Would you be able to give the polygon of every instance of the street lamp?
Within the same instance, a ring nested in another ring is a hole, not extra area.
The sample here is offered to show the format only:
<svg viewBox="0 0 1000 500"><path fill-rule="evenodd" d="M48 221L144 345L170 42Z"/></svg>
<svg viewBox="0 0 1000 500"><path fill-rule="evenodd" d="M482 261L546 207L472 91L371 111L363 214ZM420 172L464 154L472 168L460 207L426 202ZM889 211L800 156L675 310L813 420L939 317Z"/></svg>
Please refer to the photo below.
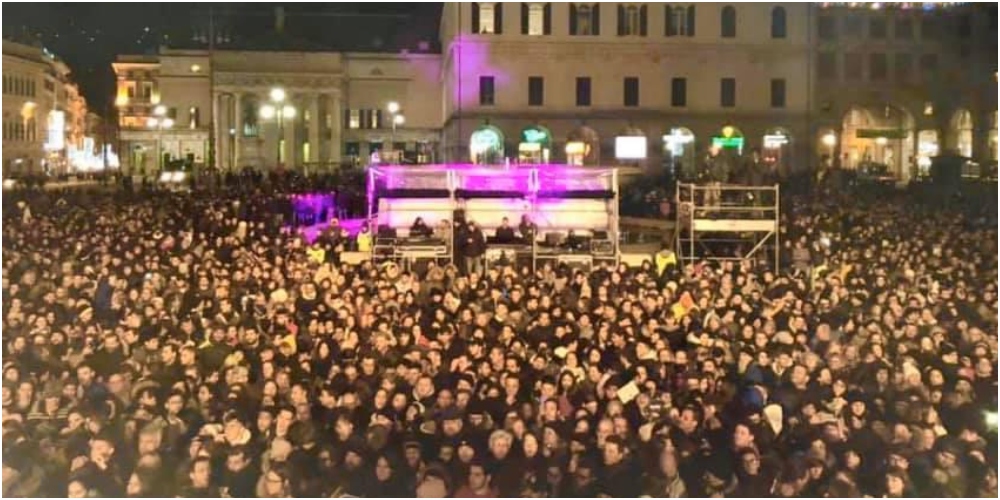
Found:
<svg viewBox="0 0 1000 500"><path fill-rule="evenodd" d="M403 125L405 122L405 117L400 113L401 109L398 102L393 101L388 103L387 108L390 114L392 130L390 144L391 150L396 161L396 163L401 163L401 161L395 150L395 142L396 128Z"/></svg>
<svg viewBox="0 0 1000 500"><path fill-rule="evenodd" d="M273 88L269 94L271 103L263 105L260 110L260 116L266 120L276 119L278 130L278 137L276 151L276 160L279 167L282 163L284 140L284 119L294 119L296 112L294 107L284 103L286 96L284 89L280 88Z"/></svg>
<svg viewBox="0 0 1000 500"><path fill-rule="evenodd" d="M147 126L152 129L156 129L157 133L156 138L156 150L158 167L161 172L164 168L162 150L162 135L164 129L170 129L174 124L174 120L166 116L167 112L167 108L163 105L157 105L153 110L153 116L147 120Z"/></svg>

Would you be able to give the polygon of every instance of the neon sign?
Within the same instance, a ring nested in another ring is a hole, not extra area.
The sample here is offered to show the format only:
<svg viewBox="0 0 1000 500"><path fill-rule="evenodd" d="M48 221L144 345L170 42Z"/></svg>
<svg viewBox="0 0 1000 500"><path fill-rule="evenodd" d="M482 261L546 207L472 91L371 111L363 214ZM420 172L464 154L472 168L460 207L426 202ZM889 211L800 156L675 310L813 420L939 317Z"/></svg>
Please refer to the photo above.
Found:
<svg viewBox="0 0 1000 500"><path fill-rule="evenodd" d="M527 128L522 131L522 142L534 144L547 144L549 141L549 135L545 130L537 128Z"/></svg>

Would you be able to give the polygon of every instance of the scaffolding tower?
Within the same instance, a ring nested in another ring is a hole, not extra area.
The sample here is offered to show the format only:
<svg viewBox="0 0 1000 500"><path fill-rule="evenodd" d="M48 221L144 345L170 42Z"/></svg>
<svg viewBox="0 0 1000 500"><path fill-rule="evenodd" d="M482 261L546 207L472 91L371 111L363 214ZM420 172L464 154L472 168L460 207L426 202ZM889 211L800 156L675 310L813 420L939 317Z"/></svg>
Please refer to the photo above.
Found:
<svg viewBox="0 0 1000 500"><path fill-rule="evenodd" d="M681 264L692 264L699 261L718 262L756 260L760 263L767 263L775 271L779 268L780 250L779 226L780 218L780 194L778 185L768 186L751 186L677 183L676 198L678 205L676 231L676 252Z"/></svg>

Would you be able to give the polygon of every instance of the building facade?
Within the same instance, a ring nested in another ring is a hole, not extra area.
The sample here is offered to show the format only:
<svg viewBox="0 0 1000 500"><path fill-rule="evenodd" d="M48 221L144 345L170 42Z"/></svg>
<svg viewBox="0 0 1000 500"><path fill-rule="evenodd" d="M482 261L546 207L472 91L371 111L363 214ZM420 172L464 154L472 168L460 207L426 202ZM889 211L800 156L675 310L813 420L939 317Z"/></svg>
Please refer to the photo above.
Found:
<svg viewBox="0 0 1000 500"><path fill-rule="evenodd" d="M87 105L76 84L71 80L69 66L43 48L4 40L3 45L3 169L4 175L47 173L53 175L70 173L72 169L68 160L73 152L84 147L86 127Z"/></svg>
<svg viewBox="0 0 1000 500"><path fill-rule="evenodd" d="M903 180L926 173L932 156L942 153L956 153L985 165L997 160L996 131L997 95L996 74L996 15L977 15L976 6L964 4L908 3L889 4L826 3L815 8L815 125L814 138L818 154L835 160L846 168L855 169L871 165L882 166L890 174ZM992 53L986 53L985 45L992 45Z"/></svg>
<svg viewBox="0 0 1000 500"><path fill-rule="evenodd" d="M443 141L448 159L484 161L492 156L528 160L537 155L533 140L544 141L541 157L552 161L587 164L637 163L649 167L664 166L680 170L693 168L713 145L736 154L755 148L787 170L796 168L808 154L809 68L808 4L517 3L478 3L445 3L441 24L444 94Z"/></svg>
<svg viewBox="0 0 1000 500"><path fill-rule="evenodd" d="M185 159L195 166L207 166L213 153L215 165L222 169L250 167L270 169L279 165L312 171L325 170L346 163L365 164L388 153L411 163L425 163L435 160L440 126L439 57L435 54L386 54L319 52L212 50L176 50L164 48L156 56L120 56L114 65L118 81L117 103L126 168L135 173L154 173L158 167L157 157L167 160ZM280 103L272 102L271 91L280 88L284 95ZM290 108L286 113L268 115L267 107ZM158 105L164 116L156 115ZM395 102L394 114L388 109Z"/></svg>

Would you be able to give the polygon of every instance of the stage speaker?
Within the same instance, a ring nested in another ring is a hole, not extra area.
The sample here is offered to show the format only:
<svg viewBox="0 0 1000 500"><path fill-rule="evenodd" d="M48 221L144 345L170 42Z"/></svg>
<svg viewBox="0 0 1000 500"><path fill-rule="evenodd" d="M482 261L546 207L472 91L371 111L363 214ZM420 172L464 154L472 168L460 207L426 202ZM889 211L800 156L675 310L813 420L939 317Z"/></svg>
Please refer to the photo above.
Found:
<svg viewBox="0 0 1000 500"><path fill-rule="evenodd" d="M377 229L377 238L382 239L396 239L397 235L396 229L391 227L387 225L379 225Z"/></svg>
<svg viewBox="0 0 1000 500"><path fill-rule="evenodd" d="M554 247L560 245L562 241L562 234L555 232L549 232L545 234L545 245Z"/></svg>

